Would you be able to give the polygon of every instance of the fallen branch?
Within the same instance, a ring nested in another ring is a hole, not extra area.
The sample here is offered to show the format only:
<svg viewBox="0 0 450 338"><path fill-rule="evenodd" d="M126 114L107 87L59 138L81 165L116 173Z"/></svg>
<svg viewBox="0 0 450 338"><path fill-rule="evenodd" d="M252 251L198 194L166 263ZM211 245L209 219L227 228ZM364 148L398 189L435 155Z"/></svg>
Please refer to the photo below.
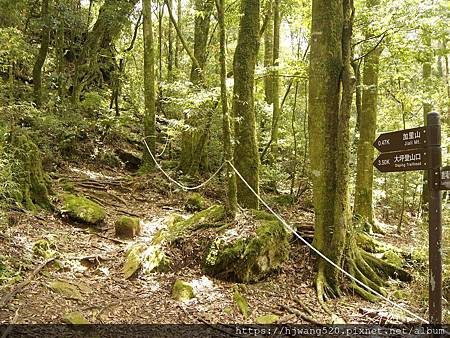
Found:
<svg viewBox="0 0 450 338"><path fill-rule="evenodd" d="M46 266L57 258L58 257L53 257L51 258L40 265L34 270L32 272L25 280L15 286L11 292L3 296L0 300L0 308L2 308L18 293L27 285L31 282L36 275Z"/></svg>
<svg viewBox="0 0 450 338"><path fill-rule="evenodd" d="M299 297L295 296L293 299L300 307L312 317L314 316L314 315L311 309L303 303Z"/></svg>

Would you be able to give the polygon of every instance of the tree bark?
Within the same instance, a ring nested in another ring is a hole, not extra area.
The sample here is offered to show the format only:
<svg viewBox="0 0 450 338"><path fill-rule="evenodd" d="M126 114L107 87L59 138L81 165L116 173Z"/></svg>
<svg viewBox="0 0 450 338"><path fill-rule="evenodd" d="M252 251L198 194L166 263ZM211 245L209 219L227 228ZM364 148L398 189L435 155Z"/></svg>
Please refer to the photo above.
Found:
<svg viewBox="0 0 450 338"><path fill-rule="evenodd" d="M143 30L144 52L144 96L145 104L144 127L144 136L150 149L154 156L156 156L155 152L156 146L156 140L155 91L155 64L152 19L151 0L143 0ZM142 169L147 170L154 167L155 164L149 153L145 147L143 154Z"/></svg>
<svg viewBox="0 0 450 338"><path fill-rule="evenodd" d="M363 83L361 109L359 119L359 134L360 134L357 151L357 168L355 188L355 197L354 214L361 216L363 220L370 224L374 224L373 211L373 168L374 148L371 144L375 141L377 114L378 94L378 82L379 60L382 49L383 48L379 45L370 53L364 58L363 75ZM379 0L367 0L368 9L378 5ZM369 30L366 34L366 40L374 35Z"/></svg>
<svg viewBox="0 0 450 338"><path fill-rule="evenodd" d="M273 64L273 36L274 32L273 27L273 16L269 13L273 10L271 10L272 2L268 0L266 6L266 10L269 14L268 13L269 17L268 21L267 26L264 33L264 66L266 70L270 69ZM271 71L267 71L267 73L264 79L265 101L269 104L273 104L273 77Z"/></svg>
<svg viewBox="0 0 450 338"><path fill-rule="evenodd" d="M259 44L259 20L260 4L259 0L242 0L241 7L241 17L237 45L235 51L233 63L234 82L233 97L233 112L234 116L238 121L235 125L235 133L236 143L234 151L235 166L256 193L259 193L259 158L256 134L256 119L254 107L254 76ZM244 207L257 209L259 205L258 200L242 181L243 180L237 180L237 192L238 202Z"/></svg>
<svg viewBox="0 0 450 338"><path fill-rule="evenodd" d="M41 38L41 43L39 51L34 63L33 72L34 101L37 107L40 107L42 103L42 69L48 53L50 38L50 23L49 4L49 0L43 0L41 10L42 23Z"/></svg>
<svg viewBox="0 0 450 338"><path fill-rule="evenodd" d="M221 101L222 107L223 131L223 137L224 155L225 161L233 162L232 144L231 137L231 126L228 108L226 81L227 80L226 73L227 75L226 64L226 35L224 19L225 13L224 4L225 0L216 0L216 4L218 15L220 50L219 58L220 66ZM234 218L237 208L236 176L231 166L228 163L226 167L227 190L226 207L228 217Z"/></svg>
<svg viewBox="0 0 450 338"><path fill-rule="evenodd" d="M275 161L278 151L278 136L279 122L281 118L281 112L279 92L280 82L279 72L278 69L279 65L280 37L280 23L281 19L280 14L280 4L281 0L274 0L273 23L274 21L273 32L273 73L272 84L273 88L272 92L273 98L273 114L272 118L271 139L272 140L271 147L271 158Z"/></svg>

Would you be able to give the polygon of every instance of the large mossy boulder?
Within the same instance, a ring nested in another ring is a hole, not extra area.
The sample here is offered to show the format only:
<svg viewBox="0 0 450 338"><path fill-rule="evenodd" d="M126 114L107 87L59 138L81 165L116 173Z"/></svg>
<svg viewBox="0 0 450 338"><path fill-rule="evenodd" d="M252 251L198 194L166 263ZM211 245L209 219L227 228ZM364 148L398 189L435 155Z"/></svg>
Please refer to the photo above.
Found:
<svg viewBox="0 0 450 338"><path fill-rule="evenodd" d="M105 220L106 214L105 210L99 204L84 197L68 194L62 196L63 204L62 212L66 214L74 220L85 223L91 225L96 225Z"/></svg>
<svg viewBox="0 0 450 338"><path fill-rule="evenodd" d="M204 264L204 269L207 274L226 280L248 283L258 281L265 277L268 273L279 268L288 258L290 246L289 247L288 234L283 225L268 214L264 212L259 211L254 213L257 224L256 230L249 234L242 233L236 236L230 236L230 230L216 238L211 245L207 254Z"/></svg>
<svg viewBox="0 0 450 338"><path fill-rule="evenodd" d="M11 197L15 199L19 204L24 206L27 210L35 210L37 206L48 210L52 210L53 206L49 199L48 192L51 181L49 176L44 171L42 167L41 155L37 146L25 135L20 135L14 138L13 144L15 148L15 157L17 158L19 167L16 174L20 190L16 190Z"/></svg>
<svg viewBox="0 0 450 338"><path fill-rule="evenodd" d="M214 205L209 208L199 212L193 215L187 219L182 218L181 216L171 217L169 220L167 230L165 237L169 242L173 242L201 228L220 226L223 225L223 221L225 218L225 210L223 206L219 205Z"/></svg>

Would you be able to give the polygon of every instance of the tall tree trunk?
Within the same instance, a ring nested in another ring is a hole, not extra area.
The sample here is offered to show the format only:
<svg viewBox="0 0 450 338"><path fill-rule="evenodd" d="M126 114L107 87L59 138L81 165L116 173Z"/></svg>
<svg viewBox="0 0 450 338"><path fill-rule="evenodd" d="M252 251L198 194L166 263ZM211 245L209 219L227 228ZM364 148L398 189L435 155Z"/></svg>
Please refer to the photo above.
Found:
<svg viewBox="0 0 450 338"><path fill-rule="evenodd" d="M424 89L423 98L423 117L424 125L427 126L427 115L432 109L430 94L431 90L431 83L432 63L433 57L431 47L431 38L429 30L424 29L422 33L423 35L422 39L424 44L425 52L425 58L422 65L422 69L423 91ZM423 209L428 211L428 171L424 169L423 174L422 199Z"/></svg>
<svg viewBox="0 0 450 338"><path fill-rule="evenodd" d="M269 17L266 28L264 32L264 66L266 70L273 66L273 36L274 32L273 27L273 15L269 14L272 12L271 5L272 7L272 1L266 1L266 12L268 13ZM269 104L273 104L273 79L271 71L267 71L267 73L264 79L265 101Z"/></svg>
<svg viewBox="0 0 450 338"><path fill-rule="evenodd" d="M252 188L259 194L259 158L256 134L256 119L254 107L254 76L259 44L259 20L260 4L259 0L242 0L241 5L241 17L237 45L235 51L233 63L234 82L233 97L233 110L234 116L238 121L235 125L235 133L236 143L234 151L235 166ZM237 193L238 201L243 207L250 208L258 208L258 200L241 180L237 180Z"/></svg>
<svg viewBox="0 0 450 338"><path fill-rule="evenodd" d="M174 59L175 66L177 69L181 66L179 66L179 61L181 54L182 48L180 38L177 36L175 48L175 61ZM179 24L181 24L182 6L182 0L177 0L177 20Z"/></svg>
<svg viewBox="0 0 450 338"><path fill-rule="evenodd" d="M231 137L231 126L228 108L227 93L226 82L227 78L226 76L227 72L226 67L226 41L224 17L224 6L225 0L216 0L216 4L218 15L220 50L219 58L220 66L221 101L222 107L223 131L224 157L226 161L233 162L232 144ZM227 213L230 217L234 218L237 208L236 176L231 166L227 164L226 168L227 190L226 207Z"/></svg>
<svg viewBox="0 0 450 338"><path fill-rule="evenodd" d="M34 100L37 107L40 107L42 103L42 68L46 59L49 47L50 37L50 23L49 4L49 0L43 0L41 10L42 23L41 38L41 43L39 51L34 63L33 72Z"/></svg>
<svg viewBox="0 0 450 338"><path fill-rule="evenodd" d="M275 160L278 152L278 136L279 122L281 118L281 112L279 92L280 82L278 67L279 67L280 35L280 23L281 19L280 14L280 4L281 0L274 0L274 6L273 19L274 23L273 38L273 77L272 81L273 89L272 96L273 94L273 114L272 118L271 139L271 151L272 155L271 158Z"/></svg>
<svg viewBox="0 0 450 338"><path fill-rule="evenodd" d="M155 66L154 47L152 23L152 17L151 0L143 0L143 29L144 51L144 91L145 106L144 125L144 135L151 152L155 155L156 143L155 96ZM154 167L155 164L145 147L143 154L142 169L147 170Z"/></svg>
<svg viewBox="0 0 450 338"><path fill-rule="evenodd" d="M57 10L58 16L57 16L56 41L57 75L58 91L58 95L60 100L62 100L65 94L64 67L64 29L65 31L63 12L62 7L64 4L62 0L58 0Z"/></svg>
<svg viewBox="0 0 450 338"><path fill-rule="evenodd" d="M355 197L354 214L361 216L364 221L374 224L373 211L373 166L374 148L371 144L375 141L377 114L378 94L378 82L379 60L382 49L382 47L378 46L364 58L363 75L363 84L361 108L359 119L359 134L360 134L357 151L357 168L355 188ZM379 4L379 0L367 0L367 7L370 9ZM373 36L373 32L366 32L366 38L368 39Z"/></svg>
<svg viewBox="0 0 450 338"><path fill-rule="evenodd" d="M171 22L169 22L168 25L168 45L167 66L167 76L168 82L172 82L173 80L173 66L174 60L173 62L174 57L173 52L173 31ZM172 0L168 0L170 1L170 6L172 6Z"/></svg>
<svg viewBox="0 0 450 338"><path fill-rule="evenodd" d="M351 53L350 49L353 13L353 5L351 0L313 0L312 19L312 34L309 79L309 95L310 157L313 182L313 197L315 213L315 227L314 246L339 265L342 263L346 241L346 233L351 220L348 189L350 148L349 123L354 82L351 76ZM316 283L319 300L331 295L336 296L340 294L339 272L320 258Z"/></svg>

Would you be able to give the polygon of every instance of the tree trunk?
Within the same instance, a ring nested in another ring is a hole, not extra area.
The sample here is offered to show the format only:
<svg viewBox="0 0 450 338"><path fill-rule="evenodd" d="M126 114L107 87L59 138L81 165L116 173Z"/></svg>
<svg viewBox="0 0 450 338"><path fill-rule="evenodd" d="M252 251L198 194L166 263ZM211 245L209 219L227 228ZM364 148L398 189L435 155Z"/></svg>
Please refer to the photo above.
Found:
<svg viewBox="0 0 450 338"><path fill-rule="evenodd" d="M350 214L348 190L349 170L349 122L352 94L353 80L351 79L350 50L352 23L352 2L347 0L314 0L312 15L312 35L310 59L309 84L309 96L310 108L309 115L310 137L310 156L313 186L313 197L315 212L315 231L314 246L333 260L337 265L341 265L346 244L346 232L351 219ZM323 300L327 296L336 296L340 294L340 287L338 281L339 274L337 270L328 265L323 260L319 260L318 273L316 283L319 300Z"/></svg>
<svg viewBox="0 0 450 338"><path fill-rule="evenodd" d="M256 193L259 193L259 158L256 134L256 120L254 106L254 76L259 44L259 20L260 4L259 0L242 0L241 7L241 17L237 45L235 51L233 63L234 82L233 97L233 112L234 116L238 121L235 125L235 133L236 143L234 151L235 166ZM238 179L237 184L238 202L244 207L258 209L258 200L242 181Z"/></svg>
<svg viewBox="0 0 450 338"><path fill-rule="evenodd" d="M355 189L355 197L354 214L360 216L366 222L370 224L374 224L373 211L373 168L374 148L372 144L375 139L377 115L378 93L378 82L379 60L382 49L382 47L378 46L364 58L363 75L363 84L361 108L359 119L359 134L360 134L357 151L357 167ZM368 0L367 4L369 8L378 5L379 0ZM372 32L366 32L366 39L373 36Z"/></svg>
<svg viewBox="0 0 450 338"><path fill-rule="evenodd" d="M168 45L167 66L167 78L168 82L172 82L173 80L173 66L174 60L173 62L174 57L173 52L173 32L172 25L169 21L168 26ZM171 2L171 7L172 5L172 0L168 0Z"/></svg>
<svg viewBox="0 0 450 338"><path fill-rule="evenodd" d="M224 17L224 4L225 0L216 0L216 4L218 15L220 50L219 58L220 66L221 97L223 126L223 134L224 156L225 161L233 162L231 134L231 127L230 118L228 110L227 92L226 83L227 78L226 76L227 72L226 67L226 41ZM231 166L227 164L226 168L227 190L226 207L227 213L229 217L234 218L237 209L236 180L235 174Z"/></svg>
<svg viewBox="0 0 450 338"><path fill-rule="evenodd" d="M41 39L41 43L38 55L37 55L33 69L34 101L37 107L40 107L42 103L42 68L46 59L48 51L50 39L50 25L49 4L49 0L43 0L42 3L41 13L42 21Z"/></svg>
<svg viewBox="0 0 450 338"><path fill-rule="evenodd" d="M156 147L155 108L155 69L154 46L152 26L152 17L151 0L143 0L143 29L144 51L144 96L145 104L144 127L144 136L150 149L154 156L156 156L155 151ZM142 168L146 170L153 168L155 164L145 147L143 154Z"/></svg>
<svg viewBox="0 0 450 338"><path fill-rule="evenodd" d="M274 19L273 42L273 77L272 81L273 89L272 96L273 94L273 114L272 118L271 139L271 154L272 154L271 158L275 161L278 151L278 136L279 122L281 118L281 111L279 93L280 81L278 68L279 64L280 36L280 4L281 0L274 0L274 11L273 15Z"/></svg>
<svg viewBox="0 0 450 338"><path fill-rule="evenodd" d="M178 70L179 66L180 68L179 63L180 55L182 50L180 38L177 36L175 48L175 56L174 60L175 66ZM181 25L182 6L181 7L182 1L183 0L177 0L177 20Z"/></svg>
<svg viewBox="0 0 450 338"><path fill-rule="evenodd" d="M265 102L266 100L267 104L273 104L273 88L272 81L273 79L271 71L267 70L272 67L273 63L273 36L274 32L273 27L273 15L267 14L270 15L268 21L267 26L264 33L264 66L266 70L266 75L264 78ZM272 2L267 0L266 7L266 11L270 14L271 10Z"/></svg>
<svg viewBox="0 0 450 338"><path fill-rule="evenodd" d="M427 126L427 114L431 111L432 107L430 95L432 83L431 82L432 63L433 57L431 47L431 38L430 33L427 29L422 31L423 37L422 37L425 49L425 58L422 65L422 76L424 92L423 95L423 113L424 125ZM424 210L428 210L428 171L424 169L423 174L422 197L422 204Z"/></svg>

